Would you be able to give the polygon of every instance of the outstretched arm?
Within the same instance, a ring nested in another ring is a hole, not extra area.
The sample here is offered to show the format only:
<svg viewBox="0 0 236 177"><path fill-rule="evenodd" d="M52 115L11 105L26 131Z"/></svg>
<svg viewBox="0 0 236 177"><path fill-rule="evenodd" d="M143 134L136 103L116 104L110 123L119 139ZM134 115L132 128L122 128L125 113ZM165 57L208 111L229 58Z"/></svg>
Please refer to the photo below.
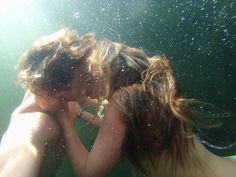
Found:
<svg viewBox="0 0 236 177"><path fill-rule="evenodd" d="M73 122L66 118L66 114L61 114L59 121L62 127L66 145L67 151L75 171L77 175L84 177L104 177L113 167L120 159L122 154L123 144L124 146L126 136L127 126L126 122L122 118L122 114L117 108L112 105L108 105L107 109L96 139L94 144L90 152L86 148L81 141L79 137L76 133L75 126L74 128Z"/></svg>
<svg viewBox="0 0 236 177"><path fill-rule="evenodd" d="M59 129L55 131L54 127L52 126L49 117L45 117L43 114L35 113L31 113L27 114L21 114L23 115L12 119L10 125L7 130L2 139L0 146L0 176L3 177L13 176L16 177L37 177L40 167L43 156L45 152L45 142L49 141L49 140L59 132ZM49 132L49 127L51 128Z"/></svg>
<svg viewBox="0 0 236 177"><path fill-rule="evenodd" d="M21 142L16 146L8 149L1 152L0 153L0 176L5 177L9 176L22 177L36 177L38 173L41 160L42 160L42 152L44 152L45 148L43 145L40 145L36 146L29 142ZM9 138L8 133L8 131L5 135L4 139L5 139ZM5 142L7 144L9 143L4 140L4 142L2 142L1 146L5 146ZM11 137L17 141L17 138Z"/></svg>

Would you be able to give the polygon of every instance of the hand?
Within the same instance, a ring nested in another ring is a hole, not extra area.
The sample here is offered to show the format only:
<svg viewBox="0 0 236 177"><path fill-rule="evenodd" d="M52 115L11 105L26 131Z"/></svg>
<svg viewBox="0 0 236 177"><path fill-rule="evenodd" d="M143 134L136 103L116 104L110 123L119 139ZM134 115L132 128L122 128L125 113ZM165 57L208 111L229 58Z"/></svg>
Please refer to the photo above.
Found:
<svg viewBox="0 0 236 177"><path fill-rule="evenodd" d="M100 105L99 104L97 99L93 99L89 97L86 97L84 100L86 106L90 106L94 108L96 108Z"/></svg>
<svg viewBox="0 0 236 177"><path fill-rule="evenodd" d="M75 106L75 110L76 116L82 115L81 114L84 110L83 109L78 102L77 104L76 102Z"/></svg>
<svg viewBox="0 0 236 177"><path fill-rule="evenodd" d="M62 100L51 98L53 97L36 96L35 97L35 104L42 110L40 111L50 114L54 114L52 115L58 116L62 114L66 114L70 115L69 112L68 102L65 101L61 99Z"/></svg>
<svg viewBox="0 0 236 177"><path fill-rule="evenodd" d="M75 120L77 117L81 112L83 110L79 104L80 103L74 102L69 102L68 105L70 116L72 119L73 120Z"/></svg>

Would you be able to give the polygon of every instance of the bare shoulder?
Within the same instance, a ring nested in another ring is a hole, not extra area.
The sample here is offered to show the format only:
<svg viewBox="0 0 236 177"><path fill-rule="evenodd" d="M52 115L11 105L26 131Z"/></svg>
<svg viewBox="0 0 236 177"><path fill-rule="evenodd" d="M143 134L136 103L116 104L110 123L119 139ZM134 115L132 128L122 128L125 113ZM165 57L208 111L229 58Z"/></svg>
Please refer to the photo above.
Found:
<svg viewBox="0 0 236 177"><path fill-rule="evenodd" d="M116 122L120 122L121 124L125 124L127 123L127 119L125 114L118 109L116 105L115 107L115 104L111 103L109 103L106 108L104 117L104 121L111 122L111 123L115 121Z"/></svg>
<svg viewBox="0 0 236 177"><path fill-rule="evenodd" d="M105 109L105 114L101 124L99 134L103 134L107 137L111 136L111 137L113 140L112 136L116 137L117 135L120 137L125 136L127 129L128 125L127 124L127 119L123 113L113 104L108 104L106 110Z"/></svg>

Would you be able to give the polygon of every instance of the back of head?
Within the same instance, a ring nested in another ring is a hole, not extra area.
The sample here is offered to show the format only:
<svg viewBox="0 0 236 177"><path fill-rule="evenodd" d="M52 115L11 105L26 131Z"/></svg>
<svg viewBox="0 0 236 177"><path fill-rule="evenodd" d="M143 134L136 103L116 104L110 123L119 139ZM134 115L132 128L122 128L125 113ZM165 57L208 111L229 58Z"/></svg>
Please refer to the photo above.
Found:
<svg viewBox="0 0 236 177"><path fill-rule="evenodd" d="M117 90L128 85L131 85L135 83L141 83L141 73L146 70L149 65L149 61L147 57L144 52L138 49L127 46L123 44L117 43L112 42L108 40L104 40L99 42L97 46L97 50L93 56L94 57L90 57L90 69L92 73L96 77L106 80L105 88L106 92L102 97L107 99Z"/></svg>
<svg viewBox="0 0 236 177"><path fill-rule="evenodd" d="M47 36L45 36L37 40L33 45L23 56L20 60L18 64L18 80L25 88L30 90L34 93L40 93L41 91L45 91L49 92L61 90L66 90L70 88L72 79L73 79L73 74L80 65L86 57L90 55L92 47L95 43L94 35L90 34L86 34L85 36L79 37L76 32L66 28Z"/></svg>

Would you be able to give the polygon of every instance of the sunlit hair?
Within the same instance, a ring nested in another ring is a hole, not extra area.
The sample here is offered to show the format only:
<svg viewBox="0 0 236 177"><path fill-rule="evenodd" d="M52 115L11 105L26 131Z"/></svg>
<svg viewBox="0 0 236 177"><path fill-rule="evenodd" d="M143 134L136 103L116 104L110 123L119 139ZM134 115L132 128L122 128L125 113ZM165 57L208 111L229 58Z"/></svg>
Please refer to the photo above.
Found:
<svg viewBox="0 0 236 177"><path fill-rule="evenodd" d="M141 83L141 73L148 67L149 63L147 56L140 50L133 48L127 46L122 44L114 43L108 40L103 40L105 41L100 41L97 45L97 50L93 53L92 57L89 57L89 65L90 71L93 75L101 80L106 80L105 89L105 94L101 95L101 99L108 99L114 92L116 90L124 86L130 85L138 82Z"/></svg>
<svg viewBox="0 0 236 177"><path fill-rule="evenodd" d="M98 53L94 57L90 58L90 64L91 72L98 75L107 81L105 85L106 92L101 99L108 99L110 104L115 105L124 115L128 124L128 136L126 144L124 148L124 152L131 161L148 176L159 176L154 172L158 172L158 163L165 163L172 166L173 175L178 166L185 170L187 157L194 157L194 164L199 167L199 171L204 165L195 153L193 140L192 125L199 123L188 106L193 100L183 98L179 90L176 85L171 66L168 59L162 56L157 56L150 58L142 51L138 49L132 48L122 44L113 43L110 41L102 41L98 46ZM163 156L165 156L165 162L163 162ZM154 174L150 174L152 170Z"/></svg>
<svg viewBox="0 0 236 177"><path fill-rule="evenodd" d="M84 61L85 63L85 58L90 55L92 47L96 42L93 34L87 34L81 37L78 36L75 31L66 28L59 31L48 36L43 37L36 41L33 45L23 56L19 61L18 66L18 80L25 88L30 90L34 93L39 93L42 91L46 91L50 92L54 91L66 90L70 88L73 77L73 74Z"/></svg>

